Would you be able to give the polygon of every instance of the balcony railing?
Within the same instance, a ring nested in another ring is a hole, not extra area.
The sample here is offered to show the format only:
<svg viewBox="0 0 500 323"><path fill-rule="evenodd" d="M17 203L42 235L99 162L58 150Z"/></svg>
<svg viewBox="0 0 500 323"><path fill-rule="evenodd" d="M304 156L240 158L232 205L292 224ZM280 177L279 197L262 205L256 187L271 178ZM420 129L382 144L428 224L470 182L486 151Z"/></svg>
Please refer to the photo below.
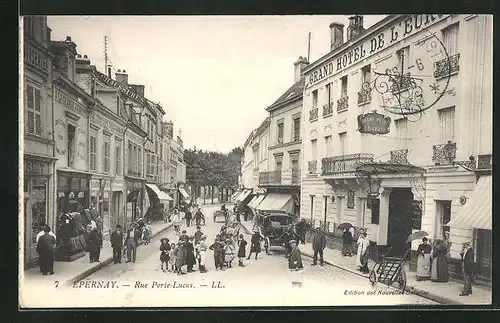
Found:
<svg viewBox="0 0 500 323"><path fill-rule="evenodd" d="M358 92L358 105L360 105L368 103L371 101L371 97L372 93L371 94L371 89L367 89Z"/></svg>
<svg viewBox="0 0 500 323"><path fill-rule="evenodd" d="M345 96L341 98L337 101L337 112L341 112L347 110L348 108L348 96Z"/></svg>
<svg viewBox="0 0 500 323"><path fill-rule="evenodd" d="M331 102L329 103L324 105L323 108L323 117L325 117L333 114L333 102Z"/></svg>
<svg viewBox="0 0 500 323"><path fill-rule="evenodd" d="M308 161L308 170L309 174L316 174L317 172L317 160L312 160L314 161Z"/></svg>
<svg viewBox="0 0 500 323"><path fill-rule="evenodd" d="M361 153L346 155L323 158L322 161L322 175L334 175L346 173L353 173L356 171L356 167L365 163L369 163L373 162L373 154Z"/></svg>
<svg viewBox="0 0 500 323"><path fill-rule="evenodd" d="M456 157L456 143L450 143L444 144L433 145L433 155L432 160L434 161L435 165L448 165L452 164Z"/></svg>
<svg viewBox="0 0 500 323"><path fill-rule="evenodd" d="M400 149L398 150L394 150L390 152L390 162L392 163L403 164L407 164L408 162L407 155L408 157L408 149Z"/></svg>
<svg viewBox="0 0 500 323"><path fill-rule="evenodd" d="M292 169L291 178L291 184L294 185L299 185L300 183L301 172L300 169Z"/></svg>
<svg viewBox="0 0 500 323"><path fill-rule="evenodd" d="M391 87L391 91L394 93L398 93L407 90L411 88L414 81L410 75L410 73L405 73L407 74L399 75L391 75L391 83L392 81Z"/></svg>
<svg viewBox="0 0 500 323"><path fill-rule="evenodd" d="M317 107L312 109L308 112L310 113L309 116L309 120L312 121L317 120L318 118L318 109Z"/></svg>
<svg viewBox="0 0 500 323"><path fill-rule="evenodd" d="M459 71L459 60L460 54L456 54L448 58L443 59L435 63L435 67L434 76L437 79L443 78L448 76L454 73Z"/></svg>
<svg viewBox="0 0 500 323"><path fill-rule="evenodd" d="M277 170L275 171L260 172L259 174L259 185L280 185L281 183L281 170Z"/></svg>

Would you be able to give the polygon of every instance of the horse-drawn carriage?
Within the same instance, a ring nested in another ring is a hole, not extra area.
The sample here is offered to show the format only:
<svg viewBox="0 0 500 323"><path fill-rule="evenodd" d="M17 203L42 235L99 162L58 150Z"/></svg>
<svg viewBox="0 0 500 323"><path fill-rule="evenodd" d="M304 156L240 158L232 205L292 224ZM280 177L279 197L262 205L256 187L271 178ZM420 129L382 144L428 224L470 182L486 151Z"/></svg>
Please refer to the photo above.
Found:
<svg viewBox="0 0 500 323"><path fill-rule="evenodd" d="M259 231L264 236L264 248L267 255L272 247L285 247L288 255L289 247L288 242L292 239L298 240L298 235L295 229L295 226L298 222L298 216L284 213L271 213L260 215L256 224Z"/></svg>

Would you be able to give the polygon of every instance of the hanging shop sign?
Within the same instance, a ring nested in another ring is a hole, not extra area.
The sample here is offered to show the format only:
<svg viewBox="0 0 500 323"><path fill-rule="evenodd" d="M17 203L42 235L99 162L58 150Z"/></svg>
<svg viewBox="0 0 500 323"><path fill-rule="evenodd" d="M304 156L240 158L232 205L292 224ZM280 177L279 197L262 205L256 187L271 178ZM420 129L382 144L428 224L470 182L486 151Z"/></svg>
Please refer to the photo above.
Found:
<svg viewBox="0 0 500 323"><path fill-rule="evenodd" d="M134 190L141 189L142 187L142 182L136 181L127 181L126 184L127 190Z"/></svg>
<svg viewBox="0 0 500 323"><path fill-rule="evenodd" d="M389 133L390 129L391 118L378 113L375 111L365 114L360 115L357 117L358 125L358 130L360 133L375 134L385 134Z"/></svg>

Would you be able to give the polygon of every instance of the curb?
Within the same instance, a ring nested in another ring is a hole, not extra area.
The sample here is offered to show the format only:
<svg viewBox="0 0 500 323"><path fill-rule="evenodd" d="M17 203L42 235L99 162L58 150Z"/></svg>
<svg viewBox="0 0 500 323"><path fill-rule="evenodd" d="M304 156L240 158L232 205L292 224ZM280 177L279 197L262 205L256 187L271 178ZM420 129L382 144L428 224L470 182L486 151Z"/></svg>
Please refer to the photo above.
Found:
<svg viewBox="0 0 500 323"><path fill-rule="evenodd" d="M406 285L405 291L418 296L446 305L464 305L463 303L457 302L451 299L437 295L410 285ZM326 260L324 260L324 263L348 272L355 275L365 278L368 278L368 276L361 273L345 267L336 264ZM312 259L313 255L307 252L301 251L301 254ZM250 231L243 222L242 225L247 233L249 235ZM388 286L393 289L398 290L396 287Z"/></svg>
<svg viewBox="0 0 500 323"><path fill-rule="evenodd" d="M105 267L113 262L113 257L111 256L102 261L96 265L92 267L65 281L64 285L71 285L91 275ZM154 238L168 229L172 227L172 223L170 222L163 228L156 232L152 234L151 238ZM143 244L143 242L141 241L138 246L144 245Z"/></svg>

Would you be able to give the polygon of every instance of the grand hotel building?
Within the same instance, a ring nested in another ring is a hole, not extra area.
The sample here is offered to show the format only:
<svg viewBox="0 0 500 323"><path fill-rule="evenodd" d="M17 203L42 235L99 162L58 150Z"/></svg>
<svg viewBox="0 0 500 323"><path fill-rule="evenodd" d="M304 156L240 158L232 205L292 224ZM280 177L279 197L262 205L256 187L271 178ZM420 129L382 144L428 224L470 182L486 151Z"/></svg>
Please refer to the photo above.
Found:
<svg viewBox="0 0 500 323"><path fill-rule="evenodd" d="M491 278L492 128L492 15L391 15L365 30L362 16L351 17L344 42L344 25L331 23L331 51L304 69L305 83L303 98L304 125L301 200L301 217L327 230L329 240L336 241L342 235L336 228L340 223L349 222L358 228L366 228L370 240L380 255L392 245L392 252L402 254L411 247L405 242L409 234L418 230L427 231L430 239L442 239L448 230L451 237L451 273L459 273L459 253L463 242L472 241L481 275L486 281ZM414 241L411 246L414 251L420 241Z"/></svg>

